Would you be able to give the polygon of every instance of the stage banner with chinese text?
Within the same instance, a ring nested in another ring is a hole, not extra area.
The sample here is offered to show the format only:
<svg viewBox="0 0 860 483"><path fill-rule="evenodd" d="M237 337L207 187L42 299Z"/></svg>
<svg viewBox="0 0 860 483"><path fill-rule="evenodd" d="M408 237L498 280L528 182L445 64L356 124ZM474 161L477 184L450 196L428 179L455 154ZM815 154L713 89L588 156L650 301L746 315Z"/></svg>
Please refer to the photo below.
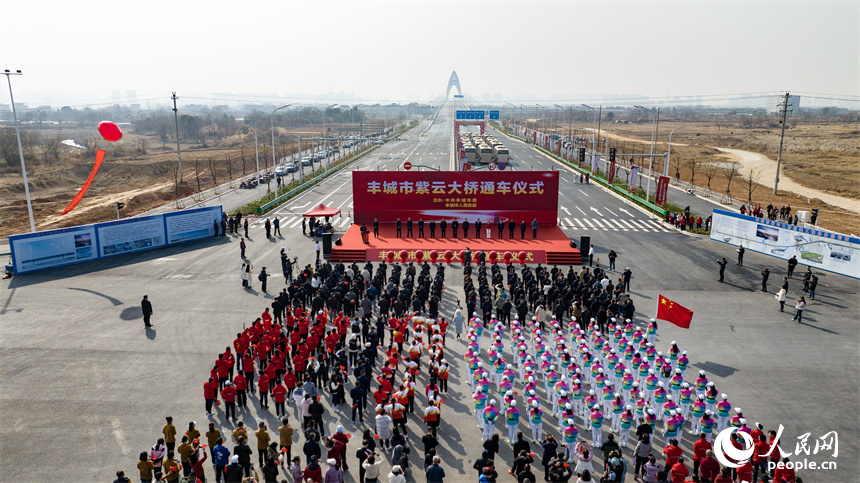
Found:
<svg viewBox="0 0 860 483"><path fill-rule="evenodd" d="M383 223L395 222L399 218L404 224L410 218L415 222L421 219L425 221L446 219L450 221L455 219L462 223L464 219L472 223L479 219L483 224L514 221L519 224L524 221L529 225L536 218L540 224L556 225L558 208L559 172L521 171L482 171L450 172L353 171L353 203L355 223L371 223L376 219Z"/></svg>

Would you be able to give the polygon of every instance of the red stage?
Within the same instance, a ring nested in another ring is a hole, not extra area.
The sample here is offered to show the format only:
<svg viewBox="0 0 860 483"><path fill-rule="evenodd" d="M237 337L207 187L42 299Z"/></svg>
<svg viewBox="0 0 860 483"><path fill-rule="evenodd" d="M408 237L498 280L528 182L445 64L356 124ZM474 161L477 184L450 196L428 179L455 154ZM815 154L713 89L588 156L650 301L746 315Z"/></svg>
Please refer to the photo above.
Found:
<svg viewBox="0 0 860 483"><path fill-rule="evenodd" d="M453 250L457 261L456 253L469 247L474 255L482 250L489 252L495 250L499 256L499 263L502 263L502 254L509 250L515 257L521 251L527 254L526 263L538 263L572 265L582 264L580 251L570 246L570 240L561 229L553 225L539 227L537 239L531 239L531 228L527 229L525 239L520 239L520 228L515 229L515 239L498 239L495 225L491 231L492 238L475 238L474 229L470 231L470 239L463 239L461 229L457 239L449 238L452 232L450 225L445 239L438 238L441 230L437 227L436 233L437 238L429 239L429 229L426 225L424 230L425 238L397 238L395 225L386 223L380 225L380 236L374 239L371 223L366 225L371 231L368 245L361 241L360 225L354 223L341 238L342 246L333 245L330 260L347 262L382 261L389 251L396 251L395 259L400 260L399 251L406 250L409 255L407 261L416 261L414 253L418 250L423 250L427 260L432 249L439 253L439 260L444 262L444 254L446 250ZM417 222L413 229L413 234L418 235ZM403 236L407 232L404 222L402 229ZM482 235L486 237L486 230L482 229ZM504 233L506 238L508 234L507 228ZM518 263L514 258L513 263Z"/></svg>

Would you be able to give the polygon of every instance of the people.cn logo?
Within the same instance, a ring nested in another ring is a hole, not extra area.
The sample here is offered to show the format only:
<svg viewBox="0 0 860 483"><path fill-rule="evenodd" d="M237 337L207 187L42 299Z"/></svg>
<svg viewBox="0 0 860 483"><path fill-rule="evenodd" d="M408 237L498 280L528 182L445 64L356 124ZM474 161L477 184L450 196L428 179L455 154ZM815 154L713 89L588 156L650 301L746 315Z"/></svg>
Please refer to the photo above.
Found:
<svg viewBox="0 0 860 483"><path fill-rule="evenodd" d="M744 442L745 449L737 448L731 443L731 434L739 428L726 428L717 435L713 445L713 451L716 458L723 466L733 468L738 468L748 461L754 454L754 446L752 437L747 432L735 432Z"/></svg>

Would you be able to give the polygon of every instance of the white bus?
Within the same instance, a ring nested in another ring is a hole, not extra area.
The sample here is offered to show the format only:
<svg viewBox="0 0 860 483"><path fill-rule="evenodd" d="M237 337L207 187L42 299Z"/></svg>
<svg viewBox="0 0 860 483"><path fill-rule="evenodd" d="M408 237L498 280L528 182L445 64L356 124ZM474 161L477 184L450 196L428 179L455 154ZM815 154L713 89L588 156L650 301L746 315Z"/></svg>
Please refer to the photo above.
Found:
<svg viewBox="0 0 860 483"><path fill-rule="evenodd" d="M489 145L485 144L480 144L476 149L476 153L480 153L480 164L489 164L492 160L494 155L493 150Z"/></svg>
<svg viewBox="0 0 860 483"><path fill-rule="evenodd" d="M509 150L504 145L498 144L493 147L493 152L496 158L496 162L499 163L499 162L508 163L510 158L509 154Z"/></svg>

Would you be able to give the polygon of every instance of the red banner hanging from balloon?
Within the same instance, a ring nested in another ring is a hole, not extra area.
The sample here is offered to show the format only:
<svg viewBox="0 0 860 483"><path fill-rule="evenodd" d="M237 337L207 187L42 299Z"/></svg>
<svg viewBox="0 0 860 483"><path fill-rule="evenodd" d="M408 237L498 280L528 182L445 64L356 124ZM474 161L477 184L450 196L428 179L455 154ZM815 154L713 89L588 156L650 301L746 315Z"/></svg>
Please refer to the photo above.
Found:
<svg viewBox="0 0 860 483"><path fill-rule="evenodd" d="M79 191L61 214L66 214L75 208L84 196L93 180L103 161L106 154L104 150L99 149L98 148L94 166L88 178Z"/></svg>

